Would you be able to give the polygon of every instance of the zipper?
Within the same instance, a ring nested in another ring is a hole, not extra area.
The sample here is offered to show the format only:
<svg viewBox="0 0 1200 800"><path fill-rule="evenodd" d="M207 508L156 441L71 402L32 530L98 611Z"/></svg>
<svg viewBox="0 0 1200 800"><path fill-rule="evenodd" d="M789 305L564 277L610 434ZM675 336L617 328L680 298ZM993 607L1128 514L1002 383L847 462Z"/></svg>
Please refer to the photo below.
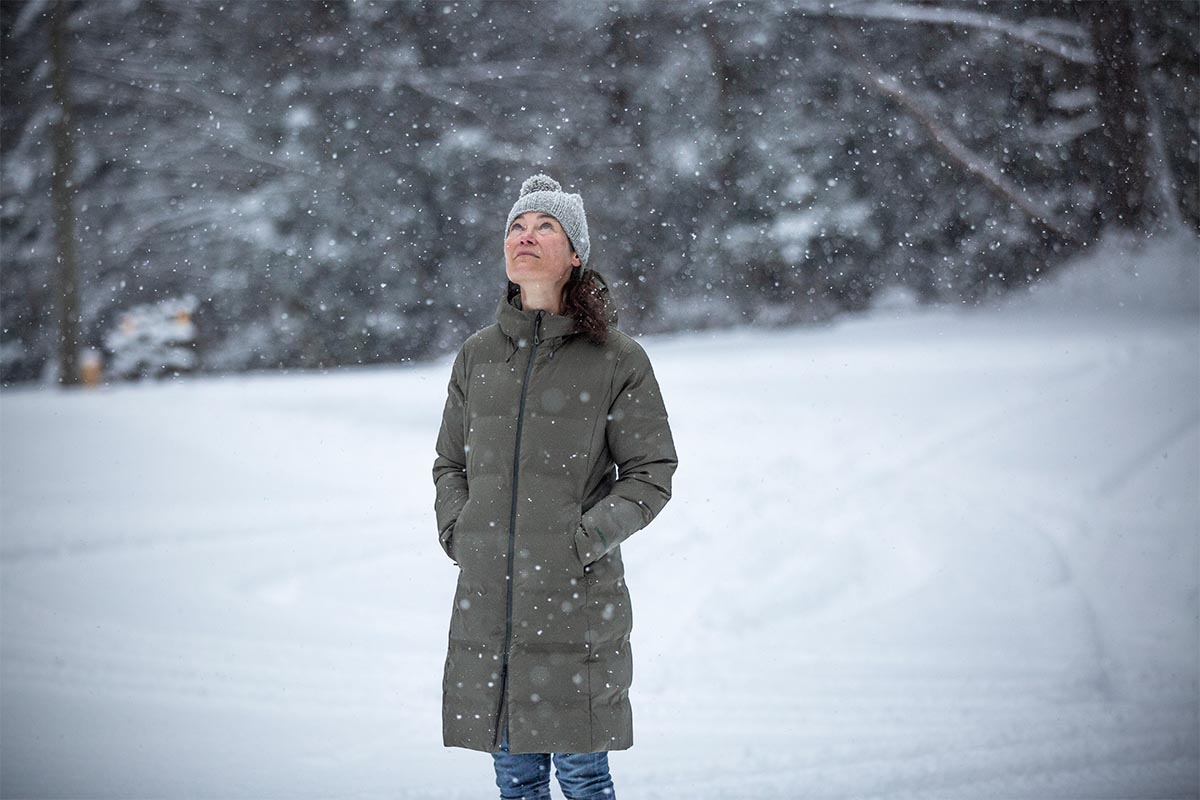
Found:
<svg viewBox="0 0 1200 800"><path fill-rule="evenodd" d="M528 383L533 370L538 345L540 341L540 325L544 310L538 310L534 322L533 341L520 396L513 465L513 482L506 570L506 621L504 649L501 677L500 703L497 713L497 725L494 741L494 748L500 749L502 731L507 725L508 706L507 701L507 683L512 631L513 576L513 564L515 545L515 528L518 497L518 483L519 461L523 417Z"/></svg>

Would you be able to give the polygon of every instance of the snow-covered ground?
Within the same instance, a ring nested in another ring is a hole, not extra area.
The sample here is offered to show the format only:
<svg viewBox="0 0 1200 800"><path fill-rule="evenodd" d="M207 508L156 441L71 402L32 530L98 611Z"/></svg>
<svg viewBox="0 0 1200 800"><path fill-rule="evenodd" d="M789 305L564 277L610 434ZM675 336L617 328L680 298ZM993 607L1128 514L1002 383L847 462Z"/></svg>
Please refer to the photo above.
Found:
<svg viewBox="0 0 1200 800"><path fill-rule="evenodd" d="M884 310L815 330L721 332L645 339L668 404L680 461L673 499L659 519L623 546L635 616L634 749L610 754L618 798L1194 798L1200 791L1198 717L1200 318L1195 309L1196 240L1190 238L1129 256L1116 244L1067 271L1056 285L985 310ZM344 370L324 375L267 375L61 393L21 389L0 394L2 649L0 784L4 797L303 798L478 798L496 795L490 755L441 746L440 683L456 569L437 546L430 470L450 362L412 368Z"/></svg>

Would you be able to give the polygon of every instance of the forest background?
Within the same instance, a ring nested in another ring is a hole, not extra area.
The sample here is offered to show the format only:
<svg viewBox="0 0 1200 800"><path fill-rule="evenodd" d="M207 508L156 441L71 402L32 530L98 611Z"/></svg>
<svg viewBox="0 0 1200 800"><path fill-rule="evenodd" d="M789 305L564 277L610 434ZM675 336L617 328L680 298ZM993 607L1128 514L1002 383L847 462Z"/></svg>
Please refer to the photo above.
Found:
<svg viewBox="0 0 1200 800"><path fill-rule="evenodd" d="M544 170L586 199L595 267L612 281L624 328L634 333L819 323L884 301L969 304L1034 283L1116 227L1140 236L1200 225L1199 15L1197 2L790 2L461 0L456 2L189 2L158 0L6 0L0 4L0 176L0 381L71 384L88 352L114 360L115 334L149 303L177 303L189 325L187 369L210 372L404 362L438 357L491 320L504 283L501 224L525 176ZM177 374L178 364L141 364L136 374Z"/></svg>

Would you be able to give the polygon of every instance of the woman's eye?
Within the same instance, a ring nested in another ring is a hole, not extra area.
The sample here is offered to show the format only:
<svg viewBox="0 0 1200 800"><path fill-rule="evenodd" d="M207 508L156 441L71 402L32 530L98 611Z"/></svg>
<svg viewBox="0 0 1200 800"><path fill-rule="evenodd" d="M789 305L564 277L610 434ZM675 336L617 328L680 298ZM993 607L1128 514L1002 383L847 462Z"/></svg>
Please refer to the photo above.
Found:
<svg viewBox="0 0 1200 800"><path fill-rule="evenodd" d="M545 222L540 226L544 229L553 227L549 222Z"/></svg>

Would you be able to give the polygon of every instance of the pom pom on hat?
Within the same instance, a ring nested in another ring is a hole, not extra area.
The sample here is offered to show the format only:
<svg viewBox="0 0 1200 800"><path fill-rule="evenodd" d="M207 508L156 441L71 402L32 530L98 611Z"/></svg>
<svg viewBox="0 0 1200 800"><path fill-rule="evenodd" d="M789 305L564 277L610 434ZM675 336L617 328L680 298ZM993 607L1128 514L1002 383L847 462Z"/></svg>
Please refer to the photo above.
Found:
<svg viewBox="0 0 1200 800"><path fill-rule="evenodd" d="M522 184L519 194L522 197L532 192L542 191L561 192L561 184L549 176L544 174L536 174L526 179Z"/></svg>

